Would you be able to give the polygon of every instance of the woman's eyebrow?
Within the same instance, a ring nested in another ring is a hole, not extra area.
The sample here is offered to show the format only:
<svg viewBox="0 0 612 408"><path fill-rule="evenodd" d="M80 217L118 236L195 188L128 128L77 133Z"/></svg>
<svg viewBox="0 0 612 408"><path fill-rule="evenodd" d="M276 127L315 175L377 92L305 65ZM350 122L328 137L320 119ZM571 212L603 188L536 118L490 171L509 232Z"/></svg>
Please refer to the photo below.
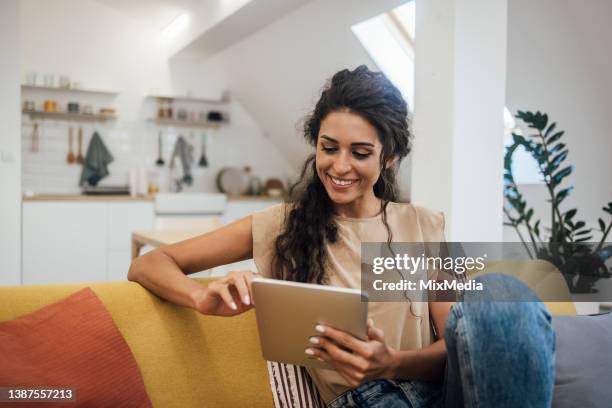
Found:
<svg viewBox="0 0 612 408"><path fill-rule="evenodd" d="M355 142L350 144L352 145L350 146L364 146L375 147L374 144L367 142ZM337 140L325 135L320 136L320 137L334 143L338 144L338 142Z"/></svg>

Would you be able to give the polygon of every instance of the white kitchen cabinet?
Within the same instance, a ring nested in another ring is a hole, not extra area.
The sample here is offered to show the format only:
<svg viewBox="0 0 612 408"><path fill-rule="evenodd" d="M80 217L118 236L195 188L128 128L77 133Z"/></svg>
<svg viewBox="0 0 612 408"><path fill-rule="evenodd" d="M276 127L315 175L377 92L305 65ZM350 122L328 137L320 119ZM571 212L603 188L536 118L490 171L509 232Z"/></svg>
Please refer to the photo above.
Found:
<svg viewBox="0 0 612 408"><path fill-rule="evenodd" d="M110 250L107 254L107 272L106 279L109 281L123 281L127 280L127 275L131 261L131 250Z"/></svg>
<svg viewBox="0 0 612 408"><path fill-rule="evenodd" d="M277 200L272 199L268 200L256 199L251 200L247 199L243 199L239 200L229 200L227 204L226 210L223 216L223 223L230 223L251 214L256 211L264 209L282 202L281 198Z"/></svg>
<svg viewBox="0 0 612 408"><path fill-rule="evenodd" d="M111 280L125 280L131 260L131 232L139 230L151 230L153 226L153 203L148 201L77 201L24 201L23 206L23 271L22 280L23 284L87 282Z"/></svg>
<svg viewBox="0 0 612 408"><path fill-rule="evenodd" d="M50 201L25 202L23 206L22 225L23 245L22 284L68 283L106 280L107 204L102 202Z"/></svg>
<svg viewBox="0 0 612 408"><path fill-rule="evenodd" d="M127 280L127 274L131 261L131 234L135 231L145 231L153 229L154 219L154 211L152 202L132 201L124 202L108 202L108 218L107 267L106 279L110 281Z"/></svg>

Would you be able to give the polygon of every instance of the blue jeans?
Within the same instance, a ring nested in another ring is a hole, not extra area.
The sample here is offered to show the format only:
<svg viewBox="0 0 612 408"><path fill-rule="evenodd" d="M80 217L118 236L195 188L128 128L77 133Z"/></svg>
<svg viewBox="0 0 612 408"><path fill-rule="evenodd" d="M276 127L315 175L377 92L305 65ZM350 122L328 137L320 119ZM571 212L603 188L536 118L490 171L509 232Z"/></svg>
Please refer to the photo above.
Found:
<svg viewBox="0 0 612 408"><path fill-rule="evenodd" d="M554 380L554 358L555 338L550 315L545 307L528 287L513 277L497 274L488 274L476 279L483 283L483 292L466 292L452 308L446 323L445 337L447 356L444 382L430 382L414 380L374 380L349 391L332 401L328 407L332 408L347 407L410 407L547 407L551 405ZM532 300L517 302L498 300L518 298Z"/></svg>

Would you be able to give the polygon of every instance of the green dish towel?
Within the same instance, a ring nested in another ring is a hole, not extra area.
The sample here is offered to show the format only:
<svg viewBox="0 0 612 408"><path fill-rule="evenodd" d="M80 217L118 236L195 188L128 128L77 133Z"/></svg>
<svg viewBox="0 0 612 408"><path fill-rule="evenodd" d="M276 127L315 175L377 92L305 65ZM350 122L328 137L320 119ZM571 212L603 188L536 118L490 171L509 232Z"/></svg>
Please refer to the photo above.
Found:
<svg viewBox="0 0 612 408"><path fill-rule="evenodd" d="M86 183L92 186L96 186L101 179L109 175L107 167L114 159L112 155L103 142L101 137L98 132L94 132L88 146L86 156L84 162L79 184L81 187Z"/></svg>

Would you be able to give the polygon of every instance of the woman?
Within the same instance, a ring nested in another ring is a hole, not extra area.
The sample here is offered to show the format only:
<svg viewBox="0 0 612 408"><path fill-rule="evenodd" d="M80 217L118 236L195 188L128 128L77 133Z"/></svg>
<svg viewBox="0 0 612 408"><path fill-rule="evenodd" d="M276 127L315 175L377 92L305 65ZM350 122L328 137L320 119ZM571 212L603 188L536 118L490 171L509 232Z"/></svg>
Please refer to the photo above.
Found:
<svg viewBox="0 0 612 408"><path fill-rule="evenodd" d="M408 204L398 204L397 171L400 163L410 150L410 137L407 106L400 93L383 75L361 66L352 71L344 70L336 73L323 91L312 113L305 122L304 137L317 150L306 162L292 195L292 203L274 206L205 235L153 251L136 259L131 266L128 278L139 283L163 298L206 314L228 316L239 314L254 307L250 287L254 272L232 272L205 288L187 278L186 274L254 257L259 274L272 278L356 288L360 286L361 261L360 242L439 242L444 240L444 219L442 214ZM331 406L393 406L422 407L442 405L442 382L447 359L445 339L434 334L454 333L463 316L451 316L452 327L446 327L452 302L407 302L369 303L368 340L364 341L331 327L316 326L321 335L310 339L312 345L304 352L331 364L336 370L308 369L323 399ZM449 356L449 367L454 367L454 372L447 375L447 397L461 407L462 402L486 404L491 392L471 393L480 384L462 392L463 383L458 377L460 366L454 354ZM533 313L544 316L535 321L544 326L546 316L538 309ZM464 345L453 338L453 353Z"/></svg>

